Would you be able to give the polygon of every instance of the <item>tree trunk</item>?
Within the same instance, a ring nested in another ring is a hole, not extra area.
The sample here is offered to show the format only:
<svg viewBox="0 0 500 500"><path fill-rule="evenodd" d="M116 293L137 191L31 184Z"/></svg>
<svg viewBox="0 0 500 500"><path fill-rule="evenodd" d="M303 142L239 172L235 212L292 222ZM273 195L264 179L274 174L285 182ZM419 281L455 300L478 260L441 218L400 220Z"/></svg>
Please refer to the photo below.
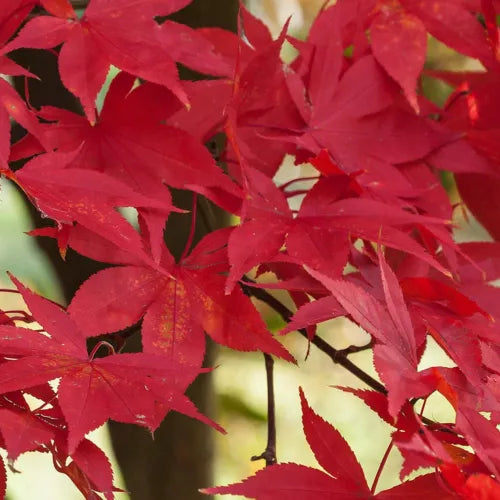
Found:
<svg viewBox="0 0 500 500"><path fill-rule="evenodd" d="M155 433L153 439L145 429L135 426L110 422L109 426L114 449L125 480L126 486L133 500L191 500L210 497L198 493L198 488L212 484L213 431L205 425L182 415L171 412ZM80 108L78 100L61 85L58 73L56 56L46 51L23 50L14 53L15 60L39 76L39 81L29 80L29 101L35 108L48 104L79 112ZM195 0L192 4L172 16L173 20L195 27L216 26L235 31L237 23L238 0ZM46 238L37 238L38 243L54 265L68 302L81 283L104 266L79 255L69 249L66 262L62 261L54 241ZM180 255L189 230L189 217L173 214L167 223L166 242L175 256ZM203 414L211 414L212 386L210 374L201 375L186 392ZM191 209L191 193L179 191L173 193L175 205ZM32 206L33 227L41 227L48 224ZM207 230L201 223L197 226L196 239L200 239ZM24 79L16 79L16 89L24 95ZM139 349L139 339L137 335L131 341L130 350ZM209 366L213 347L209 344L205 364ZM73 0L74 7L83 7L88 3L83 0ZM222 225L223 217L220 212L214 226Z"/></svg>
<svg viewBox="0 0 500 500"><path fill-rule="evenodd" d="M153 441L146 430L138 427L111 422L109 426L115 451L129 491L133 500L194 500L211 498L198 492L199 488L212 484L213 438L214 431L206 425L177 413L171 412L155 433ZM237 22L238 0L195 0L191 5L172 16L172 20L195 27L208 26L217 26L235 31ZM167 244L176 258L181 254L189 231L189 219L186 215L172 214L169 219L166 231ZM210 373L199 376L186 393L195 403L202 413L212 415L213 386ZM176 191L173 195L175 205L190 210L193 196L190 192ZM211 366L214 347L207 339L207 354L204 366ZM210 228L203 227L200 219L194 239L199 240ZM223 225L223 214L211 207L217 218L211 222L216 226ZM187 72L183 76L193 79L193 73ZM207 207L201 206L201 210Z"/></svg>

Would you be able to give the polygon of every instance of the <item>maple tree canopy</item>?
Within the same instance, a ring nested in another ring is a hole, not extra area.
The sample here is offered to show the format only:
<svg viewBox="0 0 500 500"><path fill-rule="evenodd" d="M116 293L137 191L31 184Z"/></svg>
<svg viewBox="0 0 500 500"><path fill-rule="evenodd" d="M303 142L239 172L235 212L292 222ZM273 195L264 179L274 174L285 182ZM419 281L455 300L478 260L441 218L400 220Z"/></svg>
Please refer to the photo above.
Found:
<svg viewBox="0 0 500 500"><path fill-rule="evenodd" d="M286 23L275 40L265 25L241 5L238 35L218 28L193 29L167 19L191 0L90 0L85 10L76 12L68 0L3 0L0 15L0 74L14 77L39 78L10 57L16 49L48 50L57 55L60 80L82 105L79 113L51 106L34 109L6 79L0 79L0 174L16 184L50 225L31 230L31 236L55 238L63 260L68 249L109 266L85 280L66 308L38 295L10 274L12 289L23 298L27 311L0 310L0 447L6 450L10 464L27 451L49 452L57 470L67 475L87 499L114 498L113 474L106 454L84 436L110 419L142 426L154 432L169 410L181 412L225 432L211 417L201 414L184 393L194 379L213 368L204 364L206 336L234 350L264 352L269 381L273 358L300 366L306 353L289 351L268 328L255 304L263 301L287 322L280 335L301 335L362 381L365 388L338 387L358 398L392 428L391 443L371 486L350 446L335 427L314 412L300 388L303 431L319 468L277 461L272 383L269 387L269 442L263 455L267 466L239 483L203 489L206 494L234 494L262 500L309 500L361 498L500 499L500 308L500 289L493 285L500 277L500 52L499 0L340 0L321 10L304 41L291 36ZM439 178L442 171L452 172L461 202L492 236L490 241L457 243L454 238L454 208ZM317 323L344 316L372 337L367 345L336 350L317 334ZM430 36L475 63L481 70L454 72L425 68ZM192 245L196 220L204 218L199 201L205 198L233 216L234 226L210 231L198 244ZM174 211L193 223L182 256L176 261L163 241L166 221ZM393 446L403 455L399 486L378 492L377 481ZM436 422L425 411L425 400L435 392L444 396L455 410L453 422ZM430 337L448 355L454 366L419 368ZM446 83L452 91L442 107L423 91L422 78ZM351 353L371 349L377 378L370 376L348 358ZM175 206L170 193L173 188L183 188L193 195L191 214ZM141 352L125 353L121 351L133 326L141 332ZM177 62L207 76L199 81L179 80ZM95 103L111 67L116 70L100 108ZM133 207L138 213L137 228L122 217L119 207ZM222 133L223 149L213 156L205 144ZM292 311L268 291L285 290L294 306ZM285 42L296 48L292 62L284 63L281 56ZM291 181L279 184L274 176L283 164ZM19 141L10 141L13 122L26 132ZM5 465L0 466L0 494L6 491ZM300 165L309 164L312 173L304 178ZM409 474L422 468L427 471L410 480Z"/></svg>

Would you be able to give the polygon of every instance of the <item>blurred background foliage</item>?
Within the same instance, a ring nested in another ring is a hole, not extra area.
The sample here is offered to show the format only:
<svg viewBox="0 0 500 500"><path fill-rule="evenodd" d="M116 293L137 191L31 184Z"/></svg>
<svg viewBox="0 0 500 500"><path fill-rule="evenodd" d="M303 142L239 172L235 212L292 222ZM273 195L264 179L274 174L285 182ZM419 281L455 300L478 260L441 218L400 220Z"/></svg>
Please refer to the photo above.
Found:
<svg viewBox="0 0 500 500"><path fill-rule="evenodd" d="M307 341L292 332L282 340L299 362L300 368L278 361L275 366L276 388L278 461L318 466L303 436L297 387L302 386L314 410L336 427L350 444L364 468L369 484L372 480L389 440L391 429L354 396L344 393L332 386L363 387L360 382L340 366L332 365L331 360L313 348L308 352ZM225 436L215 434L214 484L233 482L247 476L262 467L263 463L250 461L250 456L260 454L266 446L266 386L263 356L252 353L240 353L219 347L214 364L215 398L216 413L212 415L229 433ZM0 186L0 287L11 287L4 271L9 270L29 286L53 300L64 303L63 294L49 260L26 232L31 229L32 220L20 193L3 179ZM14 465L19 474L9 470L8 495L9 500L23 500L35 497L39 500L68 500L82 498L67 478L55 471L48 456L38 453L26 453ZM247 0L247 5L254 14L265 20L276 35L285 21L291 14L291 31L294 36L304 38L313 19L324 0ZM367 334L345 319L338 319L322 324L319 333L337 349L366 342ZM458 54L431 38L426 68L450 70L479 69L476 62ZM485 230L469 215L464 219L464 210L456 209L457 237L462 240L490 239ZM432 396L427 403L425 413L430 419L452 420L454 412L441 396ZM381 490L398 483L397 474L402 460L394 447L378 485ZM423 77L423 90L437 105L443 105L451 89L433 78ZM422 368L434 364L452 366L451 360L431 341L422 360ZM119 487L124 487L113 453L107 430L105 426L90 435L113 459ZM370 351L352 355L351 360L376 377ZM258 304L271 330L278 331L283 325L270 309ZM287 159L277 175L280 182L297 175L297 168ZM22 307L15 295L0 294L0 307L14 309ZM446 175L442 179L454 204L459 202L452 175ZM124 493L116 496L123 500L129 497ZM285 294L278 294L281 300L287 301Z"/></svg>

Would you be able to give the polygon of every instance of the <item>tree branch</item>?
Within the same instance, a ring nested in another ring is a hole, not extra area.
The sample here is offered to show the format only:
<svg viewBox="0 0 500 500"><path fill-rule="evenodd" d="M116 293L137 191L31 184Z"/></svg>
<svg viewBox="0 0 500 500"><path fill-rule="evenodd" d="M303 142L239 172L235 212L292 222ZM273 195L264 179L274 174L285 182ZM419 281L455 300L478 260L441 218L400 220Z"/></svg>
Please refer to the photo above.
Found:
<svg viewBox="0 0 500 500"><path fill-rule="evenodd" d="M363 346L351 346L345 349L339 350L335 349L323 339L316 334L311 341L316 347L327 355L334 363L339 364L375 391L387 395L388 391L383 385L348 359L347 355L355 352L359 352L367 349L373 346L372 342ZM252 296L265 303L277 312L285 322L289 322L293 315L292 311L288 309L285 305L264 289L252 287L243 283L240 283L245 293ZM419 417L426 426L435 426L437 423L422 415ZM439 427L438 430L453 434L457 433L446 427ZM305 338L309 340L306 329L298 329L299 333ZM413 399L410 403L415 404L418 399ZM245 278L248 282L250 279Z"/></svg>
<svg viewBox="0 0 500 500"><path fill-rule="evenodd" d="M89 0L71 0L71 5L72 3L73 8L78 9L82 8L86 8L89 2Z"/></svg>
<svg viewBox="0 0 500 500"><path fill-rule="evenodd" d="M388 394L386 388L379 382L352 362L347 357L348 354L369 348L368 346L356 347L352 347L342 350L338 350L334 348L320 337L316 334L311 341L316 347L329 356L333 362L342 366L373 389L384 394ZM248 294L267 304L279 314L285 322L289 322L293 315L292 311L288 309L285 305L264 289L252 287L241 282L242 289ZM306 329L298 329L299 333L308 340Z"/></svg>
<svg viewBox="0 0 500 500"><path fill-rule="evenodd" d="M268 433L266 449L264 451L261 455L251 457L252 461L263 459L266 461L266 466L274 465L277 461L276 452L276 425L275 412L274 389L273 371L274 365L274 361L271 355L264 353L266 371L268 399Z"/></svg>
<svg viewBox="0 0 500 500"><path fill-rule="evenodd" d="M342 366L351 373L364 382L368 386L376 391L384 394L388 393L387 389L379 382L348 359L347 355L351 353L351 347L344 350L338 350L334 348L320 337L316 334L311 341L316 347L329 356L332 361L333 362ZM303 329L299 330L299 332L303 337L308 338L307 332ZM361 350L367 346L362 346ZM354 349L352 352L356 352Z"/></svg>

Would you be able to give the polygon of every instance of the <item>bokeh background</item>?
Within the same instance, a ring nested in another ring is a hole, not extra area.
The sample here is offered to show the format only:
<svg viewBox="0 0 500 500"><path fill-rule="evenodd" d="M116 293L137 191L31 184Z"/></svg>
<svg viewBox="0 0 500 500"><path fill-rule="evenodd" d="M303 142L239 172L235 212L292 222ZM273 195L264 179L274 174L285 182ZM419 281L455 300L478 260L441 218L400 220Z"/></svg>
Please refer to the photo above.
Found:
<svg viewBox="0 0 500 500"><path fill-rule="evenodd" d="M302 433L298 387L302 386L313 409L337 428L351 445L364 469L369 485L373 479L379 463L390 440L390 428L355 397L331 386L364 387L359 381L312 346L309 355L306 341L292 332L283 341L299 362L299 367L279 362L275 364L276 390L278 461L317 466ZM266 442L266 388L264 362L262 355L241 353L219 348L216 355L214 376L215 384L215 419L229 432L225 437L217 434L214 469L216 484L224 484L244 478L263 466L263 462L252 462L249 457L262 453ZM24 233L30 230L32 222L21 195L6 180L0 180L0 287L11 287L4 271L9 270L25 283L43 295L60 302L64 300L50 263L31 238ZM8 472L8 499L79 500L81 496L67 477L54 471L50 456L37 453L27 453L20 457ZM291 34L303 38L324 0L248 0L247 5L254 14L266 21L274 33L278 33L285 20L291 15ZM363 344L368 338L365 333L345 319L338 319L321 325L320 334L335 347L340 349L353 344ZM475 68L474 62L453 52L434 40L430 40L427 67L458 70ZM456 210L457 238L467 240L489 239L488 235L470 215L465 220L463 210ZM453 410L443 398L436 396L428 401L425 413L428 418L453 421ZM397 473L402 459L393 448L379 483L380 490L398 483ZM91 434L90 438L102 447L114 463L117 486L125 487L112 451L106 425ZM452 366L452 362L436 345L430 344L422 362L422 368L434 364ZM443 103L449 91L444 85L430 80L425 82L425 88L436 102ZM351 355L351 360L376 377L370 352ZM0 294L0 308L17 309L23 307L16 295ZM278 174L279 182L297 176L297 168L287 159ZM277 331L283 326L273 312L262 307L262 312L270 328ZM443 179L454 203L460 202L450 176ZM284 58L292 56L291 47L284 47ZM128 499L127 493L119 493L117 499Z"/></svg>

